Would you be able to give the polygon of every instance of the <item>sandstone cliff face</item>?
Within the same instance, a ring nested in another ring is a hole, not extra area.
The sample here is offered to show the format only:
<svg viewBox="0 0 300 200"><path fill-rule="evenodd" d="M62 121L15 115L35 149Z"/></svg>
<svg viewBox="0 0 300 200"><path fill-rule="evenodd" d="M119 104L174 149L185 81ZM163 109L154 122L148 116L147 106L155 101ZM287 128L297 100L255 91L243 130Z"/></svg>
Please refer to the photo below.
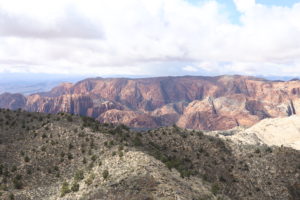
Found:
<svg viewBox="0 0 300 200"><path fill-rule="evenodd" d="M145 128L176 124L184 128L215 130L229 129L238 126L250 126L265 118L269 118L287 116L298 114L300 109L300 81L278 82L269 81L252 77L240 76L220 76L218 77L167 77L136 79L115 78L107 79L100 78L88 79L79 82L75 84L63 84L53 89L49 92L38 94L34 94L27 97L20 95L4 94L0 96L0 107L14 109L20 108L31 111L52 113L65 112L90 116L104 122L123 123L134 127Z"/></svg>
<svg viewBox="0 0 300 200"><path fill-rule="evenodd" d="M300 151L300 116L291 116L289 117L277 118L269 119L265 119L261 121L253 126L245 130L241 130L237 131L237 133L232 136L227 137L235 141L244 144L265 144L269 146L285 146L293 148Z"/></svg>
<svg viewBox="0 0 300 200"><path fill-rule="evenodd" d="M12 109L14 110L20 108L24 108L24 107L26 103L26 99L23 95L19 94L16 94L4 93L0 95L0 107L3 108Z"/></svg>

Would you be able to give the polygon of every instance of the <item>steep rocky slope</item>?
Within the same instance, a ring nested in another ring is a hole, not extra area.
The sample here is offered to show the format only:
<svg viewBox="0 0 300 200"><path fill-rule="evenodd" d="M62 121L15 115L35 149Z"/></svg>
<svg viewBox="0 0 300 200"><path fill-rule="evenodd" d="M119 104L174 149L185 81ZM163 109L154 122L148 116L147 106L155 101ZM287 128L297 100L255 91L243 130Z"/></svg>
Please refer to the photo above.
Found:
<svg viewBox="0 0 300 200"><path fill-rule="evenodd" d="M122 123L139 128L148 128L164 126L169 126L175 124L184 128L212 130L221 130L228 129L238 126L250 126L265 118L272 117L278 117L294 115L299 113L300 105L300 81L296 80L285 82L279 82L269 81L252 77L240 76L221 76L217 77L166 77L135 79L118 78L112 79L105 79L101 78L87 79L74 84L62 84L48 92L30 95L26 97L18 95L6 94L0 95L0 107L5 108L14 109L21 108L30 111L52 113L65 112L83 115L93 117L102 122L107 122Z"/></svg>
<svg viewBox="0 0 300 200"><path fill-rule="evenodd" d="M74 116L64 113L54 115L39 113L30 113L18 110L12 111L0 109L0 199L7 199L92 199L114 199L118 200L147 199L196 199L273 199L288 199L295 200L300 198L300 152L290 148L247 145L239 144L206 135L199 131L190 131L181 129L176 126L150 130L143 132L132 131L124 125L115 126L107 123L101 124L91 118Z"/></svg>
<svg viewBox="0 0 300 200"><path fill-rule="evenodd" d="M289 147L300 150L300 116L291 116L289 117L278 118L270 119L265 119L261 121L253 126L247 129L235 129L235 134L231 136L226 136L236 142L239 142L245 144L264 144L272 146L272 145L281 146L281 145Z"/></svg>

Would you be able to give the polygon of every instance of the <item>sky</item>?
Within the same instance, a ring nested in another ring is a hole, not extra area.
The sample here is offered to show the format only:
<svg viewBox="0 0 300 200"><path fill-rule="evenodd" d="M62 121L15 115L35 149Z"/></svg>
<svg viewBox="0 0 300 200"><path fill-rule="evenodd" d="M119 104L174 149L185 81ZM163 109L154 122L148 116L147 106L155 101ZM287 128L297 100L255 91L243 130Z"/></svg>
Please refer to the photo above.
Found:
<svg viewBox="0 0 300 200"><path fill-rule="evenodd" d="M211 75L234 74L265 76L300 76L300 1L290 0L166 0L47 0L0 0L0 74L43 74L75 76L79 75L92 76L139 76L196 75Z"/></svg>

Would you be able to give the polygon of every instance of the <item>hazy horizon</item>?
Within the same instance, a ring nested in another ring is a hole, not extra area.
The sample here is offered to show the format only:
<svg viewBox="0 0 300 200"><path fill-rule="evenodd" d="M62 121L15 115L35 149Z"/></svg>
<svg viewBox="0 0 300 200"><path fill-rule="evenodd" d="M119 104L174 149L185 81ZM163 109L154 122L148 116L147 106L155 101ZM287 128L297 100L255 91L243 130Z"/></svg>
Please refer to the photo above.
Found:
<svg viewBox="0 0 300 200"><path fill-rule="evenodd" d="M117 76L113 76L81 75L68 75L46 74L35 74L13 73L9 73L5 74L0 72L0 94L8 92L9 93L20 93L26 95L36 93L49 91L53 88L65 82L69 82L74 84L79 81L89 78L125 78L134 79L143 78L166 77L178 77L178 75L168 76L121 76L123 75ZM273 80L288 81L295 78L300 78L296 76L253 76L255 77L273 81ZM180 75L183 76L201 76L199 75ZM212 74L210 77L214 77ZM215 76L220 76L219 74ZM232 74L228 76L233 76ZM237 75L239 74L234 74Z"/></svg>

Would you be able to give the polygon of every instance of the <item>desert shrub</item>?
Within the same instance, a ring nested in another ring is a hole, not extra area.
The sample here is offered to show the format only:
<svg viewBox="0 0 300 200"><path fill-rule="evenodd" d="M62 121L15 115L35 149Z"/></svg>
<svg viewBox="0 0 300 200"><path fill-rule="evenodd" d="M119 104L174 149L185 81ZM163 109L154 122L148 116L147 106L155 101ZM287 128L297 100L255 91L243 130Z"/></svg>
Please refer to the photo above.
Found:
<svg viewBox="0 0 300 200"><path fill-rule="evenodd" d="M76 171L76 172L74 176L74 179L77 181L83 180L84 178L84 174L83 170L80 170Z"/></svg>
<svg viewBox="0 0 300 200"><path fill-rule="evenodd" d="M29 162L30 160L31 159L27 156L25 156L24 159L25 162Z"/></svg>
<svg viewBox="0 0 300 200"><path fill-rule="evenodd" d="M272 153L272 148L271 147L267 147L265 150L266 153Z"/></svg>
<svg viewBox="0 0 300 200"><path fill-rule="evenodd" d="M108 170L104 170L102 174L102 177L105 179L107 179L109 175L109 174Z"/></svg>
<svg viewBox="0 0 300 200"><path fill-rule="evenodd" d="M71 187L71 189L74 193L75 192L79 191L79 187L80 187L78 183L76 182L74 182Z"/></svg>
<svg viewBox="0 0 300 200"><path fill-rule="evenodd" d="M16 175L13 180L13 184L15 189L22 189L23 185L22 180L21 182L22 176L20 175Z"/></svg>
<svg viewBox="0 0 300 200"><path fill-rule="evenodd" d="M136 146L141 146L142 144L142 143L139 137L137 135L133 140L133 145Z"/></svg>
<svg viewBox="0 0 300 200"><path fill-rule="evenodd" d="M93 173L91 174L90 175L85 181L86 186L87 185L91 185L92 184L95 177L95 175Z"/></svg>
<svg viewBox="0 0 300 200"><path fill-rule="evenodd" d="M259 154L260 153L260 149L257 148L255 151L256 154Z"/></svg>
<svg viewBox="0 0 300 200"><path fill-rule="evenodd" d="M14 165L11 170L11 172L13 172L17 171L17 167Z"/></svg>
<svg viewBox="0 0 300 200"><path fill-rule="evenodd" d="M175 132L180 132L180 128L175 124L174 123L172 127Z"/></svg>
<svg viewBox="0 0 300 200"><path fill-rule="evenodd" d="M32 172L31 168L27 168L26 171L26 172L28 175L32 174Z"/></svg>
<svg viewBox="0 0 300 200"><path fill-rule="evenodd" d="M119 157L123 157L124 155L122 151L119 151L118 155L119 153Z"/></svg>
<svg viewBox="0 0 300 200"><path fill-rule="evenodd" d="M214 183L211 187L211 192L215 195L219 192L220 188L218 184L216 183Z"/></svg>
<svg viewBox="0 0 300 200"><path fill-rule="evenodd" d="M68 116L67 119L68 122L72 122L73 120L72 116Z"/></svg>
<svg viewBox="0 0 300 200"><path fill-rule="evenodd" d="M69 184L65 181L62 186L61 189L61 197L65 196L66 194L71 192L70 187L69 189Z"/></svg>
<svg viewBox="0 0 300 200"><path fill-rule="evenodd" d="M121 144L118 148L119 151L122 151L124 148L123 144L122 146Z"/></svg>
<svg viewBox="0 0 300 200"><path fill-rule="evenodd" d="M68 159L71 160L73 159L73 156L69 151L68 155Z"/></svg>
<svg viewBox="0 0 300 200"><path fill-rule="evenodd" d="M96 161L97 157L96 155L92 155L91 159L94 163Z"/></svg>
<svg viewBox="0 0 300 200"><path fill-rule="evenodd" d="M204 135L202 131L198 131L197 134L199 138L202 138L203 136Z"/></svg>
<svg viewBox="0 0 300 200"><path fill-rule="evenodd" d="M46 147L44 146L42 146L41 149L41 151L45 152L46 151Z"/></svg>
<svg viewBox="0 0 300 200"><path fill-rule="evenodd" d="M220 176L219 179L219 181L224 182L226 182L226 179L222 176Z"/></svg>
<svg viewBox="0 0 300 200"><path fill-rule="evenodd" d="M9 195L9 200L14 200L15 198L14 199L14 195L15 194L11 193Z"/></svg>

